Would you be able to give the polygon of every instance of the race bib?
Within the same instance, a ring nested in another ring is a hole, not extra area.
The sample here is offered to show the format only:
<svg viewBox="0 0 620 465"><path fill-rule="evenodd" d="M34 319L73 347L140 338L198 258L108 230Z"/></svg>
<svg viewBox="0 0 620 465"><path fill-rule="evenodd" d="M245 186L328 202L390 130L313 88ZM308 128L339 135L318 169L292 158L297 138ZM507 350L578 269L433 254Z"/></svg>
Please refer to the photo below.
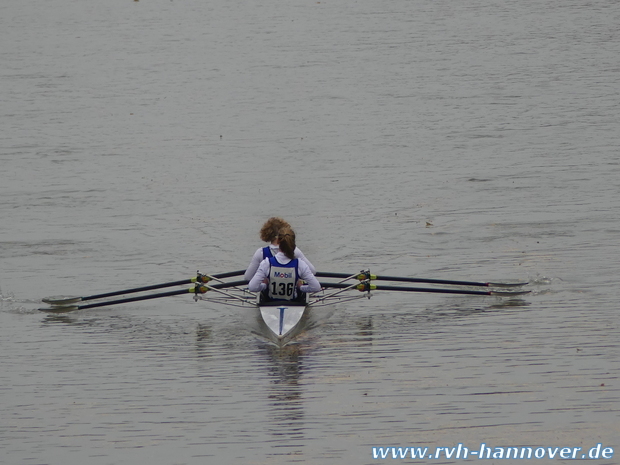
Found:
<svg viewBox="0 0 620 465"><path fill-rule="evenodd" d="M273 299L284 300L292 300L294 297L296 281L295 267L283 267L271 266L269 281L269 297Z"/></svg>

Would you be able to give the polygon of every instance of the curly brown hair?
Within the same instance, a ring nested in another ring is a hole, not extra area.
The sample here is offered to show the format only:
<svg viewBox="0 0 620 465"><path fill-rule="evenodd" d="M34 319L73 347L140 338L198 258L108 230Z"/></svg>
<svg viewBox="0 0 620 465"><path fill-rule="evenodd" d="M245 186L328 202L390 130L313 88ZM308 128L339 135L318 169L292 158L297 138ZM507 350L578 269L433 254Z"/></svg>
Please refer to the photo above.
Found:
<svg viewBox="0 0 620 465"><path fill-rule="evenodd" d="M281 229L290 228L290 224L281 218L277 217L271 217L265 222L260 231L260 238L265 242L273 242L278 236Z"/></svg>

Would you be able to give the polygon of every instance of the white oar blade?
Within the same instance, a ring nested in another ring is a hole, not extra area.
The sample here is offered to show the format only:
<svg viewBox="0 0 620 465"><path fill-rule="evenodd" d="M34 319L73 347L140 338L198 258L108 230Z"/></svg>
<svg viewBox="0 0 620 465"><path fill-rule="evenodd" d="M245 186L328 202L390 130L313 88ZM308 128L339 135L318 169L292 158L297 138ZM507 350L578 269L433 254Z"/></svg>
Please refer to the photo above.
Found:
<svg viewBox="0 0 620 465"><path fill-rule="evenodd" d="M74 311L79 310L79 306L73 305L68 305L62 306L57 305L47 308L39 308L38 310L40 311L54 313L65 313Z"/></svg>
<svg viewBox="0 0 620 465"><path fill-rule="evenodd" d="M42 301L51 305L58 306L63 306L73 304L82 301L82 297L66 296L53 296L42 299Z"/></svg>
<svg viewBox="0 0 620 465"><path fill-rule="evenodd" d="M524 295L531 293L532 292L528 290L526 291L490 291L490 295L504 297L510 297Z"/></svg>
<svg viewBox="0 0 620 465"><path fill-rule="evenodd" d="M528 284L528 282L514 283L506 283L490 282L487 284L491 287L500 287L509 288L516 287L520 287L524 286Z"/></svg>

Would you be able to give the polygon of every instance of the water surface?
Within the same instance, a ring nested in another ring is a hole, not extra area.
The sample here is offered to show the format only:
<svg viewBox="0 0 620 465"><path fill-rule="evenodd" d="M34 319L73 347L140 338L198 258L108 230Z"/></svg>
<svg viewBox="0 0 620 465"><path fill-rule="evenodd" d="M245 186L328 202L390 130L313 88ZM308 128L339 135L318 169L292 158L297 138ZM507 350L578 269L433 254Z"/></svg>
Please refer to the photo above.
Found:
<svg viewBox="0 0 620 465"><path fill-rule="evenodd" d="M0 6L2 53L0 127L0 300L1 370L0 442L6 462L25 464L139 463L168 464L242 463L372 463L371 446L525 446L618 447L620 398L617 302L620 184L617 71L619 7L612 2L545 1L509 3L427 1L251 3L180 1L115 1L95 4L66 0L8 2ZM299 245L318 269L461 280L530 280L531 295L519 300L426 294L383 294L314 311L307 330L285 348L276 348L261 335L255 311L177 297L56 315L38 312L43 297L62 294L87 295L245 267L257 246L260 224L272 214L285 217L297 231Z"/></svg>

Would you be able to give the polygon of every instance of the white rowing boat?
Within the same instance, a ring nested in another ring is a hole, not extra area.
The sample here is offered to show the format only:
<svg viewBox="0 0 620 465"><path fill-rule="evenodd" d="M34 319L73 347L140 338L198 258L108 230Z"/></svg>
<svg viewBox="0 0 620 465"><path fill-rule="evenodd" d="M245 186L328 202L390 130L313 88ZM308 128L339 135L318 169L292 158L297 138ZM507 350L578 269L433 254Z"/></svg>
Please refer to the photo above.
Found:
<svg viewBox="0 0 620 465"><path fill-rule="evenodd" d="M516 297L530 292L519 288L529 283L525 282L508 283L460 281L371 275L368 270L353 274L318 272L317 278L335 278L339 281L321 281L322 291L305 296L305 301L282 301L260 302L258 293L250 292L245 281L226 281L227 278L243 275L245 270L209 275L200 274L196 277L184 280L83 297L51 297L42 300L51 306L40 311L60 313L177 295L192 293L196 300L203 299L207 301L245 307L252 306L258 309L261 319L268 331L268 336L280 343L293 337L299 332L303 318L310 308L362 298L370 298L373 291L423 292L508 297ZM81 302L175 286L190 283L196 283L193 288L99 302L83 305L76 305ZM376 285L373 281L377 280L412 283L424 283L449 286L448 288L391 286ZM353 295L350 290L362 291Z"/></svg>

